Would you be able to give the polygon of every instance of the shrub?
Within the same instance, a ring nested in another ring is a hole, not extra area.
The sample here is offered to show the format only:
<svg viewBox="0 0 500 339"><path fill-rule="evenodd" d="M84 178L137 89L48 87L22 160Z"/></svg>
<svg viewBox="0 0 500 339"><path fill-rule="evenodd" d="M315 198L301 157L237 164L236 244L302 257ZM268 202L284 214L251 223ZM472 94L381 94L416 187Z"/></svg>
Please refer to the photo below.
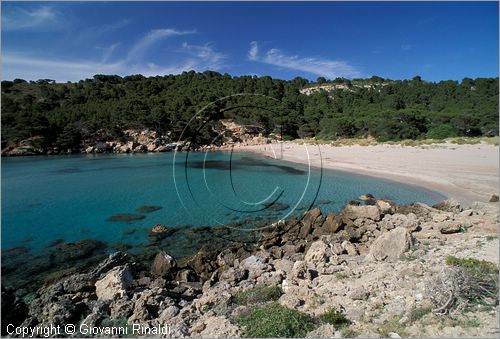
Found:
<svg viewBox="0 0 500 339"><path fill-rule="evenodd" d="M440 140L452 137L456 137L456 131L451 125L443 124L430 129L427 133L425 137L432 139L438 139Z"/></svg>
<svg viewBox="0 0 500 339"><path fill-rule="evenodd" d="M424 316L432 311L433 310L429 307L417 307L412 309L409 315L409 320L410 322L414 322L420 319Z"/></svg>
<svg viewBox="0 0 500 339"><path fill-rule="evenodd" d="M336 328L340 328L350 324L350 322L345 316L342 312L338 311L335 309L330 309L330 310L320 316L320 319L324 322L328 323L335 326Z"/></svg>
<svg viewBox="0 0 500 339"><path fill-rule="evenodd" d="M280 338L285 337L290 338L305 337L306 334L314 329L317 325L311 317L303 313L285 307L275 302L253 310L250 314L239 319L239 324L242 328L242 333L243 337L262 338Z"/></svg>
<svg viewBox="0 0 500 339"><path fill-rule="evenodd" d="M470 258L459 258L452 256L448 256L446 262L448 269L444 270L441 274L431 281L428 287L430 298L438 308L432 310L436 313L455 315L460 313L469 306L479 304L486 306L492 306L496 304L498 296L498 275L499 271L496 264L482 260Z"/></svg>
<svg viewBox="0 0 500 339"><path fill-rule="evenodd" d="M246 305L251 304L278 300L282 294L282 289L278 286L273 286L269 287L256 287L236 293L234 300L236 304L241 305Z"/></svg>

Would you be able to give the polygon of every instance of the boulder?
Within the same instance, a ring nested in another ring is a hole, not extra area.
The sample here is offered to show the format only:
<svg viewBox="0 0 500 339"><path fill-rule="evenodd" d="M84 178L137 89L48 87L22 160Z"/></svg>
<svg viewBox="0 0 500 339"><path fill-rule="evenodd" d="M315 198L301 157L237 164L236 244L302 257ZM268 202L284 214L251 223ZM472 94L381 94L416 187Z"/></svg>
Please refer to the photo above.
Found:
<svg viewBox="0 0 500 339"><path fill-rule="evenodd" d="M420 225L416 215L413 213L409 213L406 215L397 213L392 215L389 214L385 215L381 222L379 223L382 230L391 230L397 227L404 227L408 229L412 232L417 231Z"/></svg>
<svg viewBox="0 0 500 339"><path fill-rule="evenodd" d="M359 286L352 289L348 296L353 300L365 300L368 298L369 294L369 293L363 286Z"/></svg>
<svg viewBox="0 0 500 339"><path fill-rule="evenodd" d="M376 221L380 220L380 211L378 207L371 205L363 206L347 205L342 213L343 217L350 220L354 220L360 218L365 218L370 219Z"/></svg>
<svg viewBox="0 0 500 339"><path fill-rule="evenodd" d="M165 251L160 251L155 257L151 269L151 275L158 277L162 277L171 274L177 266L177 264L174 258L166 253Z"/></svg>
<svg viewBox="0 0 500 339"><path fill-rule="evenodd" d="M397 261L405 252L409 250L413 242L411 234L407 228L402 227L398 227L390 231L381 234L371 245L369 254L368 254L366 259L380 261Z"/></svg>
<svg viewBox="0 0 500 339"><path fill-rule="evenodd" d="M450 198L432 206L433 208L444 211L448 212L457 213L461 212L463 209L458 201L454 199Z"/></svg>
<svg viewBox="0 0 500 339"><path fill-rule="evenodd" d="M392 214L395 212L396 206L394 203L388 200L377 200L376 203L376 205L379 209L382 215L383 214Z"/></svg>
<svg viewBox="0 0 500 339"><path fill-rule="evenodd" d="M96 293L98 300L114 300L117 298L122 298L126 296L126 291L129 286L133 283L133 278L129 268L128 264L124 266L116 267L109 271L102 279L98 280L95 284L96 289Z"/></svg>
<svg viewBox="0 0 500 339"><path fill-rule="evenodd" d="M325 234L330 234L334 233L338 231L342 225L342 219L341 217L334 214L328 214L324 222L322 227L324 231Z"/></svg>
<svg viewBox="0 0 500 339"><path fill-rule="evenodd" d="M249 279L253 279L257 278L268 269L268 265L265 263L263 259L258 256L252 255L245 259L240 263L240 268L248 271L248 273Z"/></svg>
<svg viewBox="0 0 500 339"><path fill-rule="evenodd" d="M495 194L493 194L490 199L489 202L498 202L499 200L499 196Z"/></svg>
<svg viewBox="0 0 500 339"><path fill-rule="evenodd" d="M458 233L462 231L462 229L463 229L461 224L456 222L448 222L441 225L440 229L440 233L445 234L449 234Z"/></svg>
<svg viewBox="0 0 500 339"><path fill-rule="evenodd" d="M310 249L305 253L304 261L311 264L316 265L320 263L328 262L333 255L333 253L331 249L326 243L320 240L311 244Z"/></svg>

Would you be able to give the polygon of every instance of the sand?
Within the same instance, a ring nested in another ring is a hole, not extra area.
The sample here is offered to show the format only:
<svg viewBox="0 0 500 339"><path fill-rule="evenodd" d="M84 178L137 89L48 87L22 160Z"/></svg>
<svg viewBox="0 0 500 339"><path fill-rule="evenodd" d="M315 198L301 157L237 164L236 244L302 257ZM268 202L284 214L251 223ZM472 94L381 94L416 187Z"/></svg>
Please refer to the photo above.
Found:
<svg viewBox="0 0 500 339"><path fill-rule="evenodd" d="M368 175L420 186L439 192L448 197L454 198L463 203L471 203L475 201L487 202L493 194L498 194L499 188L499 147L487 144L466 145L446 144L435 144L416 147L384 144L369 146L349 146L309 145L286 142L274 144L245 146L236 146L233 151L249 151L287 161L321 166L325 169L339 170Z"/></svg>

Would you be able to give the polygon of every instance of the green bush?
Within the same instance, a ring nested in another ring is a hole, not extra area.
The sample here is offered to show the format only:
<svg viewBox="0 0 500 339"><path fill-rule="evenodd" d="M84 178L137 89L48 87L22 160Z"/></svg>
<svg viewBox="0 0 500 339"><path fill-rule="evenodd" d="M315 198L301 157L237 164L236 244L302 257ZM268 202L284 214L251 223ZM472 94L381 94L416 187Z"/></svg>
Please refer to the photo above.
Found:
<svg viewBox="0 0 500 339"><path fill-rule="evenodd" d="M456 137L457 135L456 130L450 125L444 124L432 128L427 132L426 137L430 139L438 139L440 140L452 137Z"/></svg>
<svg viewBox="0 0 500 339"><path fill-rule="evenodd" d="M341 328L349 324L350 324L350 322L345 316L342 312L338 311L335 309L330 309L330 310L320 316L320 319L324 322L328 323L335 326L337 328Z"/></svg>
<svg viewBox="0 0 500 339"><path fill-rule="evenodd" d="M242 336L254 338L294 338L305 337L306 334L316 328L317 324L309 315L285 307L275 302L253 310L250 314L239 319L239 325L243 328Z"/></svg>
<svg viewBox="0 0 500 339"><path fill-rule="evenodd" d="M255 287L250 289L237 292L234 298L235 303L239 305L246 305L251 304L278 300L282 294L282 289L278 286L271 286L269 287Z"/></svg>
<svg viewBox="0 0 500 339"><path fill-rule="evenodd" d="M464 268L471 273L490 274L498 274L499 270L497 265L491 262L469 258L460 258L452 256L448 256L446 259L446 264L450 266L458 266Z"/></svg>

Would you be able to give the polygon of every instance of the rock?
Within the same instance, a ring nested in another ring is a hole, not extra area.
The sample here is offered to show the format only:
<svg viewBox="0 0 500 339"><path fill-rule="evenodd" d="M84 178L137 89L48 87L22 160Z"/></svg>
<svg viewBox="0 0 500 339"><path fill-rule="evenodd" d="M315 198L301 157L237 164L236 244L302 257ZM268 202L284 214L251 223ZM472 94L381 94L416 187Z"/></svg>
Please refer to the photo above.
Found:
<svg viewBox="0 0 500 339"><path fill-rule="evenodd" d="M148 289L137 292L132 296L131 301L134 305L132 314L129 318L127 323L131 324L137 322L143 323L148 320L158 318L163 310L170 306L175 305L175 301L168 296L168 291L164 288L157 287Z"/></svg>
<svg viewBox="0 0 500 339"><path fill-rule="evenodd" d="M365 300L368 298L369 294L369 292L362 286L357 286L359 287L355 287L349 294L349 297L353 300Z"/></svg>
<svg viewBox="0 0 500 339"><path fill-rule="evenodd" d="M127 213L121 213L112 216L107 219L107 221L114 222L124 222L129 223L140 220L144 219L145 217L144 215Z"/></svg>
<svg viewBox="0 0 500 339"><path fill-rule="evenodd" d="M385 215L379 224L383 230L389 230L393 229L397 227L404 227L410 230L411 233L418 230L420 226L417 217L414 213L409 213L406 215L397 213L392 215L389 214Z"/></svg>
<svg viewBox="0 0 500 339"><path fill-rule="evenodd" d="M294 264L291 275L291 278L296 280L297 279L313 280L314 278L318 276L318 272L315 270L313 265L304 261L296 261Z"/></svg>
<svg viewBox="0 0 500 339"><path fill-rule="evenodd" d="M463 229L461 224L456 222L448 222L441 226L439 230L440 230L440 233L445 234L449 234L458 233L462 231L462 229Z"/></svg>
<svg viewBox="0 0 500 339"><path fill-rule="evenodd" d="M445 221L450 219L451 215L444 213L437 213L432 216L432 218L433 222L437 223L441 223Z"/></svg>
<svg viewBox="0 0 500 339"><path fill-rule="evenodd" d="M450 198L432 206L433 208L444 211L448 212L457 213L461 212L463 209L458 201L454 199Z"/></svg>
<svg viewBox="0 0 500 339"><path fill-rule="evenodd" d="M299 236L302 240L303 239L307 237L307 235L311 234L315 227L316 226L320 226L322 225L317 225L317 221L321 220L321 210L318 208L314 208L314 209L306 212L303 217L301 221L302 226L300 228Z"/></svg>
<svg viewBox="0 0 500 339"><path fill-rule="evenodd" d="M294 262L290 260L284 259L278 259L280 260L275 260L273 263L275 270L277 271L279 270L285 272L287 275L292 273Z"/></svg>
<svg viewBox="0 0 500 339"><path fill-rule="evenodd" d="M177 264L174 258L166 253L165 251L161 251L156 255L151 268L151 274L156 277L161 277L166 276L172 273L177 266Z"/></svg>
<svg viewBox="0 0 500 339"><path fill-rule="evenodd" d="M100 278L101 275L107 272L115 267L126 264L128 262L129 258L128 254L123 252L114 252L108 256L105 260L98 264L96 268L95 268L89 273L93 276Z"/></svg>
<svg viewBox="0 0 500 339"><path fill-rule="evenodd" d="M333 325L329 324L323 324L316 329L308 333L307 333L305 338L334 338L335 334L335 328Z"/></svg>
<svg viewBox="0 0 500 339"><path fill-rule="evenodd" d="M381 234L372 244L367 259L373 259L377 261L397 261L408 250L409 250L413 241L409 230L403 227L398 227L390 231Z"/></svg>
<svg viewBox="0 0 500 339"><path fill-rule="evenodd" d="M175 232L175 230L171 229L166 226L162 224L155 224L151 229L149 233L149 238L154 241L158 241L163 239L168 236L169 236Z"/></svg>
<svg viewBox="0 0 500 339"><path fill-rule="evenodd" d="M328 214L322 226L323 229L325 234L331 234L335 233L339 230L342 225L342 219L341 217L334 214Z"/></svg>
<svg viewBox="0 0 500 339"><path fill-rule="evenodd" d="M126 296L126 291L129 286L133 283L133 278L128 265L112 268L102 279L98 280L95 284L96 289L96 293L98 300L113 300L117 298L122 298Z"/></svg>
<svg viewBox="0 0 500 339"><path fill-rule="evenodd" d="M203 281L210 279L217 267L216 261L217 251L209 247L204 247L199 250L197 254L192 258L188 261L188 266L195 271L195 272L201 279Z"/></svg>
<svg viewBox="0 0 500 339"><path fill-rule="evenodd" d="M227 281L232 284L235 284L243 280L248 278L248 270L239 268L235 268L231 267L222 272L219 278L222 282L222 280Z"/></svg>
<svg viewBox="0 0 500 339"><path fill-rule="evenodd" d="M377 200L376 205L379 209L381 214L391 214L395 213L396 206L395 205L395 204L388 200Z"/></svg>
<svg viewBox="0 0 500 339"><path fill-rule="evenodd" d="M348 255L353 256L357 255L358 253L357 249L356 248L351 242L347 241L343 241L341 245L342 248L346 251Z"/></svg>
<svg viewBox="0 0 500 339"><path fill-rule="evenodd" d="M194 324L191 330L192 338L235 338L240 336L239 328L224 317L220 316L213 316L207 318L202 321L203 325L199 325L199 323Z"/></svg>
<svg viewBox="0 0 500 339"><path fill-rule="evenodd" d="M495 194L493 194L490 199L489 202L499 202L499 196Z"/></svg>
<svg viewBox="0 0 500 339"><path fill-rule="evenodd" d="M394 332L388 332L389 339L390 338L400 338L402 337L398 334Z"/></svg>
<svg viewBox="0 0 500 339"><path fill-rule="evenodd" d="M145 205L138 208L137 209L138 212L143 213L149 213L157 211L163 208L161 206L149 205Z"/></svg>
<svg viewBox="0 0 500 339"><path fill-rule="evenodd" d="M197 277L196 273L192 270L188 269L186 269L179 271L176 275L175 280L178 282L194 282L198 280Z"/></svg>
<svg viewBox="0 0 500 339"><path fill-rule="evenodd" d="M321 240L313 242L305 255L304 260L306 263L310 263L314 265L321 263L329 262L332 256L334 255L330 247Z"/></svg>
<svg viewBox="0 0 500 339"><path fill-rule="evenodd" d="M115 300L111 303L109 307L110 311L110 317L113 318L127 318L131 316L133 312L133 303L127 298L120 298Z"/></svg>
<svg viewBox="0 0 500 339"><path fill-rule="evenodd" d="M378 207L369 205L370 206L363 206L347 205L342 213L343 217L348 219L353 220L360 218L365 218L370 219L376 221L380 220L380 211Z"/></svg>
<svg viewBox="0 0 500 339"><path fill-rule="evenodd" d="M10 290L6 290L4 286L2 286L1 291L1 303L2 315L1 336L7 336L7 324L11 324L14 326L19 326L28 316L28 308L25 303L18 299Z"/></svg>
<svg viewBox="0 0 500 339"><path fill-rule="evenodd" d="M248 279L255 279L257 278L268 269L268 266L260 257L253 255L241 261L240 268L241 268L248 271Z"/></svg>

